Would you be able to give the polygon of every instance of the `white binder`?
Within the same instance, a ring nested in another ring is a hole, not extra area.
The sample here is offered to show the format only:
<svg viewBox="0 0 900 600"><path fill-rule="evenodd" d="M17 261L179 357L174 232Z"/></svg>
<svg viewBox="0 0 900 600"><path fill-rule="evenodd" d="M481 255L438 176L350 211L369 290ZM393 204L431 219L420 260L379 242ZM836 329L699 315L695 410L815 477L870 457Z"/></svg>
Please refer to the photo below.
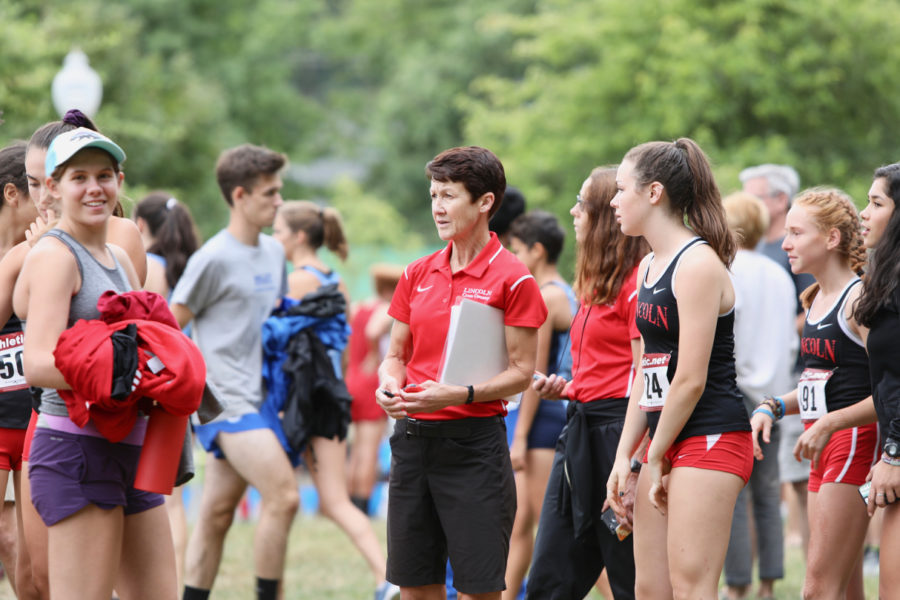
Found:
<svg viewBox="0 0 900 600"><path fill-rule="evenodd" d="M445 345L443 360L439 381L456 385L466 385L479 383L489 380L508 368L508 356L506 346L504 319L504 312L497 308L468 299L464 299L451 309L451 318Z"/></svg>

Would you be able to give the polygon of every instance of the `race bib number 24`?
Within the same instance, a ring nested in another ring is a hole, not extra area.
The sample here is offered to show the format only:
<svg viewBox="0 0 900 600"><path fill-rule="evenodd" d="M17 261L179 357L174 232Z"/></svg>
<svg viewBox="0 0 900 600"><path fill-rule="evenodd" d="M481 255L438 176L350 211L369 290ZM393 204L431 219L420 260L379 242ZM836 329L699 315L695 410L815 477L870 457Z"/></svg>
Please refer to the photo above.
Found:
<svg viewBox="0 0 900 600"><path fill-rule="evenodd" d="M655 353L653 354L644 354L641 361L644 381L644 390L639 405L642 410L649 411L662 411L669 389L668 368L672 355L665 353Z"/></svg>

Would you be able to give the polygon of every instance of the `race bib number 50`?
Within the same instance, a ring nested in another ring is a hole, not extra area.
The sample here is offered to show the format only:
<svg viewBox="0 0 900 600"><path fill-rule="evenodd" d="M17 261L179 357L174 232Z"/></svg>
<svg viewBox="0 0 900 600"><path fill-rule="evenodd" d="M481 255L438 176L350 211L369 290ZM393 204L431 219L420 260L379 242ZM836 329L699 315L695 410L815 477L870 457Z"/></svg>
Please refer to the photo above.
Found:
<svg viewBox="0 0 900 600"><path fill-rule="evenodd" d="M649 411L662 411L669 389L669 382L667 373L671 355L662 353L654 354L644 354L641 363L644 381L644 390L639 405L642 410Z"/></svg>
<svg viewBox="0 0 900 600"><path fill-rule="evenodd" d="M821 369L805 369L801 375L798 385L797 393L801 419L804 423L813 422L827 413L826 396L825 390L827 382L833 376L833 371Z"/></svg>
<svg viewBox="0 0 900 600"><path fill-rule="evenodd" d="M0 334L0 392L6 392L24 389L29 387L25 379L22 360L24 343L24 332L13 332L5 334Z"/></svg>

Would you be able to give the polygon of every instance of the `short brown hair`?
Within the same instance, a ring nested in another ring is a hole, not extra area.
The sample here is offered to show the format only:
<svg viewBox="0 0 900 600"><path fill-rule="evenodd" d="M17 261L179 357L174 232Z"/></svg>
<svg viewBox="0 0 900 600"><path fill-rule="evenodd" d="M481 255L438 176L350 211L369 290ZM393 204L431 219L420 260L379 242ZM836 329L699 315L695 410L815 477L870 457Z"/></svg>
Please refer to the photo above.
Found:
<svg viewBox="0 0 900 600"><path fill-rule="evenodd" d="M274 175L283 168L287 161L287 156L261 146L245 144L240 146L226 150L219 156L216 166L216 175L219 186L228 205L233 205L232 194L237 187L241 187L248 191L252 189L259 177L263 175Z"/></svg>
<svg viewBox="0 0 900 600"><path fill-rule="evenodd" d="M476 146L448 148L426 164L425 174L428 179L437 181L462 183L471 196L473 203L487 193L493 193L494 201L488 216L492 216L499 208L502 202L506 187L505 171L501 162L490 150Z"/></svg>

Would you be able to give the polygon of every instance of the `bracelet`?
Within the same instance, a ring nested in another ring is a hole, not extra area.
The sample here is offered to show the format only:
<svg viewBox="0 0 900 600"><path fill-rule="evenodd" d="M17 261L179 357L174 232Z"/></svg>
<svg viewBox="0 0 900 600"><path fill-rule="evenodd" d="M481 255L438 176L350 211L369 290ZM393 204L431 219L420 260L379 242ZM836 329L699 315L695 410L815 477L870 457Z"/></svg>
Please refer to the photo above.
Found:
<svg viewBox="0 0 900 600"><path fill-rule="evenodd" d="M786 409L784 401L779 397L773 397L769 395L765 395L758 406L765 406L770 409L774 420L779 420L784 416Z"/></svg>
<svg viewBox="0 0 900 600"><path fill-rule="evenodd" d="M784 417L786 413L786 405L781 396L773 398L780 404L780 414L779 418Z"/></svg>
<svg viewBox="0 0 900 600"><path fill-rule="evenodd" d="M886 454L882 454L881 461L891 466L900 466L900 458L895 458L891 457Z"/></svg>
<svg viewBox="0 0 900 600"><path fill-rule="evenodd" d="M471 385L467 385L467 400L466 398L465 404L469 404L473 403L474 399L474 387Z"/></svg>
<svg viewBox="0 0 900 600"><path fill-rule="evenodd" d="M754 414L760 413L768 415L772 420L774 422L777 420L774 414L766 405L760 404L751 414L751 416L756 415Z"/></svg>
<svg viewBox="0 0 900 600"><path fill-rule="evenodd" d="M642 467L642 460L636 457L631 459L630 465L630 469L632 473L639 473Z"/></svg>

